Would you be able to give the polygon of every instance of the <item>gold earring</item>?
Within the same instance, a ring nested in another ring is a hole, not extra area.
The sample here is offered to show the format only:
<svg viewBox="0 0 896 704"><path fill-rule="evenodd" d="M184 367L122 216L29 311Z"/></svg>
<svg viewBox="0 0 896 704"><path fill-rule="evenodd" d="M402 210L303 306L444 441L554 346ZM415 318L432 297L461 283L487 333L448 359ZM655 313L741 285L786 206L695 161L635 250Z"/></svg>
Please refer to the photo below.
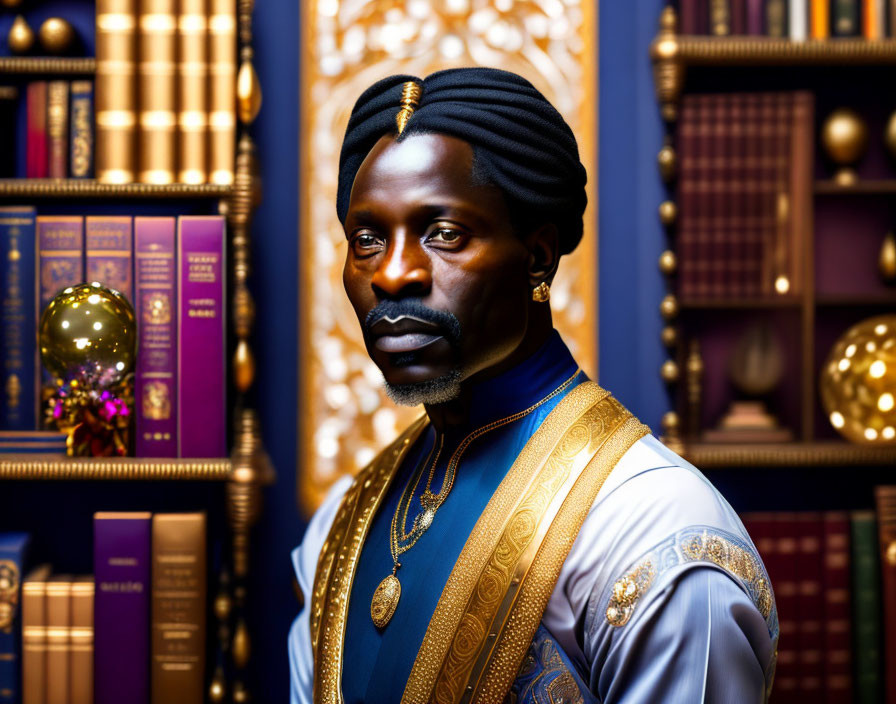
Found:
<svg viewBox="0 0 896 704"><path fill-rule="evenodd" d="M532 300L538 302L547 302L550 298L550 287L546 282L542 282L532 290Z"/></svg>

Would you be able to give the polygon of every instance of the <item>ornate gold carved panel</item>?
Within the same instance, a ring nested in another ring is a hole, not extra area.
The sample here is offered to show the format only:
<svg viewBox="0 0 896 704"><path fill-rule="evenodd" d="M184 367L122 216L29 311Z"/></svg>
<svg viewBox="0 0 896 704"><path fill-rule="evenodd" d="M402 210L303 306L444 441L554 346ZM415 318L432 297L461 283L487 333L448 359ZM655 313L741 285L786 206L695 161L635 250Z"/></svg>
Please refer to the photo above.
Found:
<svg viewBox="0 0 896 704"><path fill-rule="evenodd" d="M597 367L596 235L594 223L596 192L596 4L574 0L306 0L303 5L302 84L300 236L300 313L299 500L306 513L312 513L331 484L344 474L358 471L421 411L393 406L381 390L382 377L365 352L357 320L345 296L340 278L346 245L335 211L338 153L351 108L360 93L379 78L398 73L422 76L449 67L483 65L511 70L526 77L553 102L569 122L578 139L581 156L589 175L589 202L584 240L574 253L563 260L552 290L551 304L557 326L583 368L594 378Z"/></svg>

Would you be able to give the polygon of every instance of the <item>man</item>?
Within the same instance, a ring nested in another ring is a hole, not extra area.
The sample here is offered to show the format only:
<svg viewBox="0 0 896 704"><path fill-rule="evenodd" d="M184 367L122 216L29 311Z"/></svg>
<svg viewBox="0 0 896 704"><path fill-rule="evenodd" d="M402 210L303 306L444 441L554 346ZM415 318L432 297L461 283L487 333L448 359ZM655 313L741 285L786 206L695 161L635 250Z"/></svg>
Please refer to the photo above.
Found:
<svg viewBox="0 0 896 704"><path fill-rule="evenodd" d="M573 250L582 235L585 175L573 135L556 110L524 78L493 69L455 69L422 78L393 75L362 94L351 115L341 155L337 209L348 239L343 283L361 324L367 348L396 403L423 405L426 413L354 480L338 483L312 520L293 559L305 606L293 625L289 643L293 702L577 702L761 702L767 699L774 671L777 619L767 573L734 511L696 469L663 446L604 390L586 379L552 325L548 292L561 255Z"/></svg>

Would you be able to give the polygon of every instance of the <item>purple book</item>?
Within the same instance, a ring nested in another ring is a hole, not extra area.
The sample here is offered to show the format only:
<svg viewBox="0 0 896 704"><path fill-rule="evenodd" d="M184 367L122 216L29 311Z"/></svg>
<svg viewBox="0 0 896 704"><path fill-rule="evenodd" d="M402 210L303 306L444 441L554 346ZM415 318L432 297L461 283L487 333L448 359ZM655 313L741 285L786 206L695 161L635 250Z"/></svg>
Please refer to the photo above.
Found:
<svg viewBox="0 0 896 704"><path fill-rule="evenodd" d="M136 456L141 457L177 457L177 358L177 311L175 245L175 219L171 217L137 217L134 222L135 274L136 293L135 306L139 334L135 394L137 408L136 419Z"/></svg>
<svg viewBox="0 0 896 704"><path fill-rule="evenodd" d="M765 8L765 0L746 0L746 35L760 36L765 34L765 24L764 20Z"/></svg>
<svg viewBox="0 0 896 704"><path fill-rule="evenodd" d="M151 514L147 512L99 512L94 514L94 569L96 586L94 612L95 704L144 704L148 702L149 678L149 610L151 559Z"/></svg>
<svg viewBox="0 0 896 704"><path fill-rule="evenodd" d="M132 218L128 216L87 216L85 229L87 281L96 281L124 295L133 304L132 247Z"/></svg>
<svg viewBox="0 0 896 704"><path fill-rule="evenodd" d="M183 216L178 219L178 289L179 296L178 365L178 456L199 458L222 457L226 454L225 310L224 306L225 282L224 218L216 216Z"/></svg>

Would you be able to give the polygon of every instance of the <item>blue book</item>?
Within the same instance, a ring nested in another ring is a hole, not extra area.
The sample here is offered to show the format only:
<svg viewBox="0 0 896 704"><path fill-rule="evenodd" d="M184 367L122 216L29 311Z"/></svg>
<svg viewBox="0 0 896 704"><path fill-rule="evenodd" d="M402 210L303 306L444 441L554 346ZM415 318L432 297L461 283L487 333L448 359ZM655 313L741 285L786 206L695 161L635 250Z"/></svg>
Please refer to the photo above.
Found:
<svg viewBox="0 0 896 704"><path fill-rule="evenodd" d="M7 614L7 619L0 618L0 704L17 704L21 697L19 673L21 668L20 613L22 579L30 538L27 533L0 533L0 616Z"/></svg>
<svg viewBox="0 0 896 704"><path fill-rule="evenodd" d="M37 427L36 388L35 368L36 356L35 281L35 208L25 206L0 207L0 347L3 351L0 357L0 430L32 430Z"/></svg>
<svg viewBox="0 0 896 704"><path fill-rule="evenodd" d="M88 80L79 80L71 82L70 89L70 175L74 178L92 178L94 170L94 120L93 83Z"/></svg>

